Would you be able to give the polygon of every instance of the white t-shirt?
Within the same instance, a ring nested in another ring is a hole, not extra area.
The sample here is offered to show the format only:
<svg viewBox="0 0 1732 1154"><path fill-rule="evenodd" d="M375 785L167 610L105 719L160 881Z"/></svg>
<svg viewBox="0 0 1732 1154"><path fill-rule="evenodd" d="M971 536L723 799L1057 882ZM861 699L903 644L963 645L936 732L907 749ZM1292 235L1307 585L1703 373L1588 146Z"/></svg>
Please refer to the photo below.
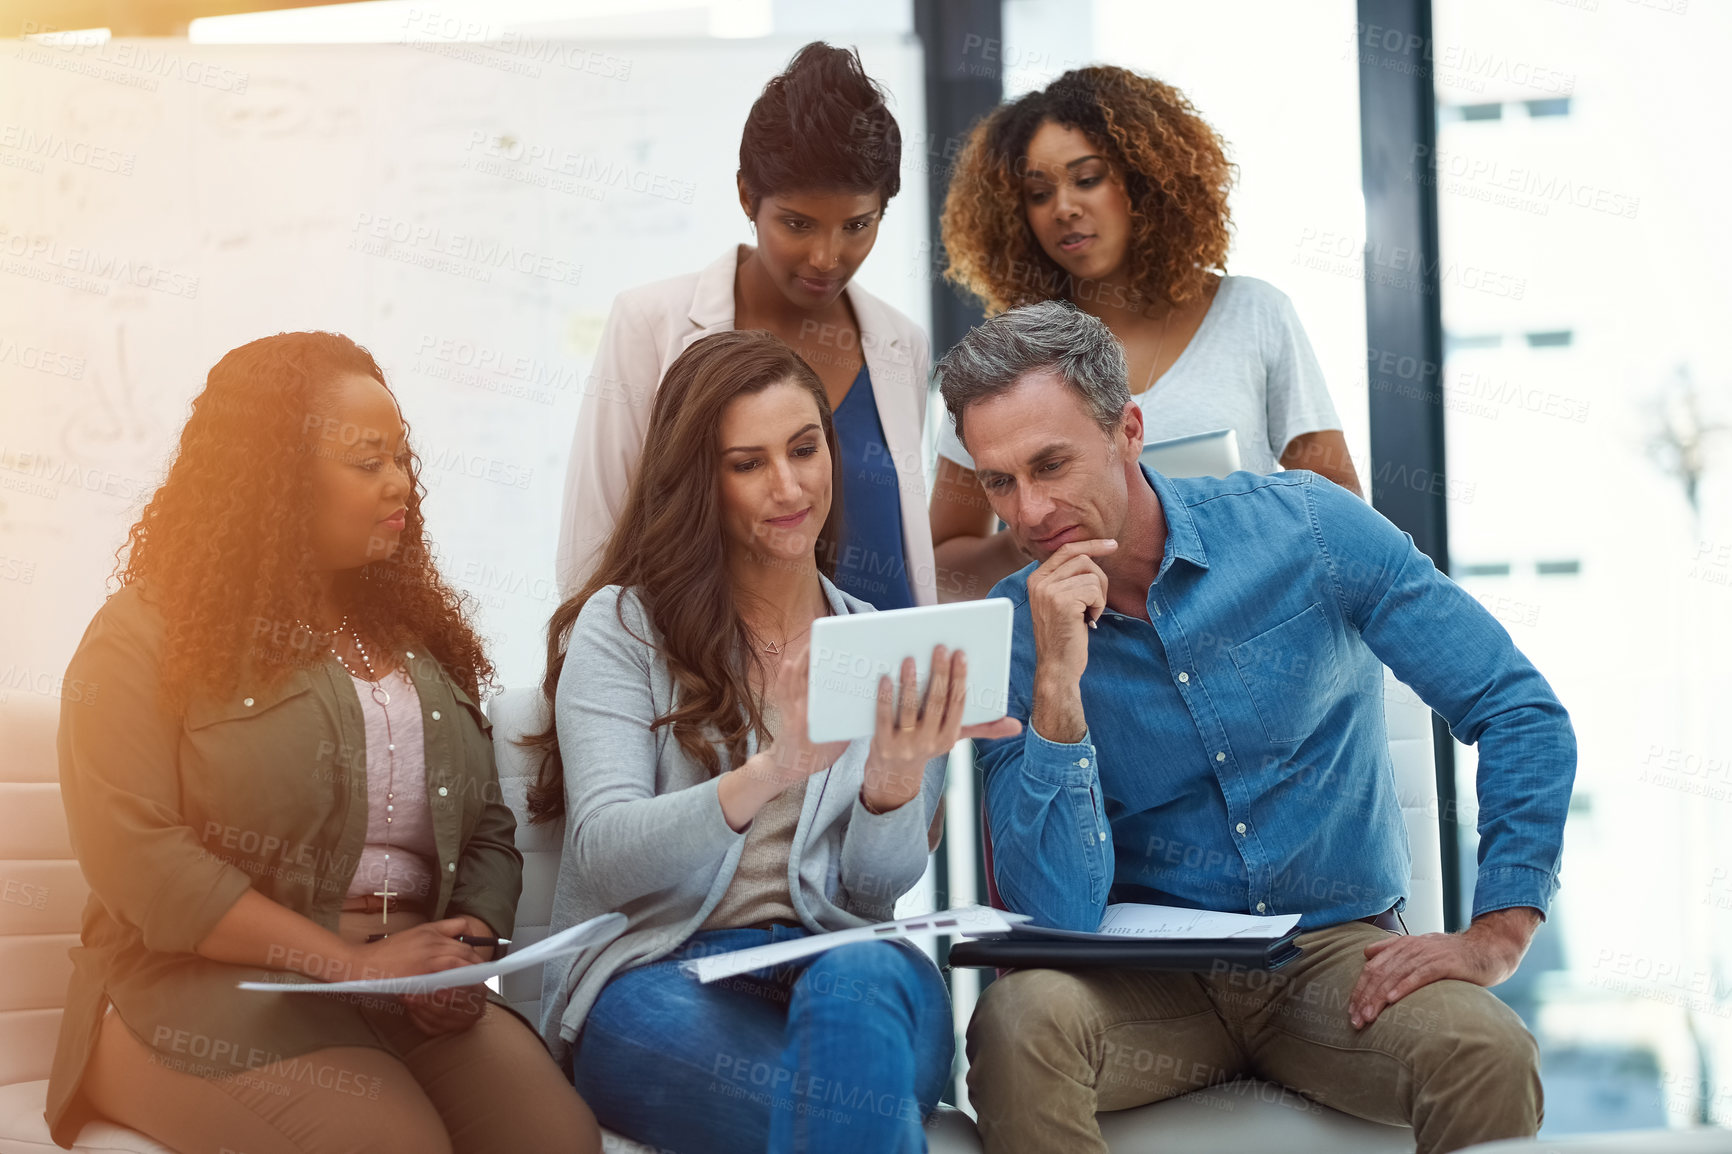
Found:
<svg viewBox="0 0 1732 1154"><path fill-rule="evenodd" d="M1236 433L1242 468L1262 475L1280 470L1279 457L1291 440L1304 433L1341 428L1318 362L1288 297L1269 283L1252 277L1226 276L1198 328L1176 361L1146 391L1132 394L1144 414L1146 443L1229 428ZM938 453L972 470L974 461L960 443L947 413L940 427Z"/></svg>

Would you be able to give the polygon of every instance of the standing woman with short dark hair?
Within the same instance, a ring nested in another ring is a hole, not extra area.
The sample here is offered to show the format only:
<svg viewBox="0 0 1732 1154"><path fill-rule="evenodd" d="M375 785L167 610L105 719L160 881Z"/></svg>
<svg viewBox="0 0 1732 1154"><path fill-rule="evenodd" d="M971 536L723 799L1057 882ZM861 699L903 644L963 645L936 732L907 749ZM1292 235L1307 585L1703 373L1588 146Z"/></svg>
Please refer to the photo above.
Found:
<svg viewBox="0 0 1732 1154"><path fill-rule="evenodd" d="M339 334L306 331L262 338L229 352L208 373L167 476L131 530L120 588L94 615L67 673L101 692L63 700L58 737L60 777L72 845L91 892L74 961L45 1110L55 1143L71 1149L85 1121L105 1117L185 1154L235 1150L251 1154L595 1152L600 1131L529 1025L482 985L399 998L243 991L240 981L304 982L431 973L485 960L492 947L474 939L511 935L522 878L511 810L501 800L488 723L477 702L493 672L460 598L437 572L425 535L418 467L399 408L371 354Z"/></svg>
<svg viewBox="0 0 1732 1154"><path fill-rule="evenodd" d="M642 450L655 392L671 361L700 337L734 329L763 329L782 337L818 375L835 418L843 460L840 539L820 545L836 557L836 585L883 610L935 602L936 595L924 470L923 434L928 390L929 340L914 321L851 282L875 244L882 215L900 187L901 134L880 87L866 75L856 53L816 42L802 48L783 73L770 80L748 115L740 143L739 205L756 233L757 244L733 246L703 270L622 292L616 299L602 336L573 438L559 536L557 571L563 596L575 592L594 567L620 514Z"/></svg>
<svg viewBox="0 0 1732 1154"><path fill-rule="evenodd" d="M945 200L941 225L950 279L977 297L990 315L1040 301L1065 300L1102 321L1125 347L1132 396L1142 409L1149 442L1229 428L1236 433L1243 468L1258 473L1304 467L1359 494L1359 483L1317 359L1288 297L1257 278L1224 275L1232 227L1228 199L1235 172L1219 136L1177 88L1120 67L1094 66L1068 71L1046 88L999 107L977 124L957 163ZM942 428L931 516L936 554L948 574L967 575L983 590L1028 562L997 525L970 457L947 420Z"/></svg>

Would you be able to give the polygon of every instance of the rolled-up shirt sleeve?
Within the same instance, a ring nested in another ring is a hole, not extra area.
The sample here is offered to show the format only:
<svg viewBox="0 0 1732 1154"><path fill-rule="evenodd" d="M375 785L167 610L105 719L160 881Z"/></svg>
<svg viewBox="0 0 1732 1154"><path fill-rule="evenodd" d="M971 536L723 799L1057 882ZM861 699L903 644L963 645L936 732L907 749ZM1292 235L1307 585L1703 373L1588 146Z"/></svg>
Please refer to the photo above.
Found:
<svg viewBox="0 0 1732 1154"><path fill-rule="evenodd" d="M1328 485L1307 486L1320 543L1328 558L1345 614L1375 654L1443 718L1458 741L1478 746L1478 872L1472 916L1510 907L1531 907L1545 915L1558 885L1564 829L1576 769L1577 747L1569 715L1549 684L1487 608L1437 569L1407 535L1347 491Z"/></svg>
<svg viewBox="0 0 1732 1154"><path fill-rule="evenodd" d="M160 640L119 613L103 611L93 620L68 668L67 683L83 686L79 695L62 697L58 742L60 781L72 845L88 885L113 917L138 929L146 948L162 952L192 952L251 885L247 873L207 851L180 811L179 748L181 720L161 704Z"/></svg>
<svg viewBox="0 0 1732 1154"><path fill-rule="evenodd" d="M463 848L445 915L467 914L483 921L499 936L510 937L514 929L515 914L522 887L522 856L515 843L516 820L508 805L491 800L486 805ZM491 783L493 790L498 788L496 770Z"/></svg>

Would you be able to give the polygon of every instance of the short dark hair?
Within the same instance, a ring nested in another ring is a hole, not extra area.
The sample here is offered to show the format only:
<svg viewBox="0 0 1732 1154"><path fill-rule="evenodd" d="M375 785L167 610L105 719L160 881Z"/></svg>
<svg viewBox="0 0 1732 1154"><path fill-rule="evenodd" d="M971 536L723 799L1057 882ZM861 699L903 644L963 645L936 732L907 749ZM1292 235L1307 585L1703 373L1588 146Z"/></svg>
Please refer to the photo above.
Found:
<svg viewBox="0 0 1732 1154"><path fill-rule="evenodd" d="M886 105L884 89L866 75L857 52L816 41L802 47L783 72L769 81L749 112L741 139L739 172L754 213L764 195L812 191L869 191L879 193L885 207L900 189L901 136L898 124Z"/></svg>
<svg viewBox="0 0 1732 1154"><path fill-rule="evenodd" d="M1066 302L1048 301L1012 309L988 319L967 333L936 365L942 398L954 421L957 436L967 447L963 416L967 406L1009 392L1026 373L1044 370L1054 371L1083 402L1097 425L1108 434L1116 429L1130 400L1126 361L1121 344L1103 322Z"/></svg>

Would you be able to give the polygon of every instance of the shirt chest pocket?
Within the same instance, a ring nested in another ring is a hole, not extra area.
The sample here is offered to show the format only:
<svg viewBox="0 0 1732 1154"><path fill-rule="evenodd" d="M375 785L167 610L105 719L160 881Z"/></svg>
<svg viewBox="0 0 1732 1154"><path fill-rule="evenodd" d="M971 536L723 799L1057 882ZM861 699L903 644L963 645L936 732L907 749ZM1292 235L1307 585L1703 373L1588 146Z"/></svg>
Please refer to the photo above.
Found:
<svg viewBox="0 0 1732 1154"><path fill-rule="evenodd" d="M346 789L342 748L336 729L319 707L309 681L298 672L280 683L245 686L230 697L197 699L186 709L180 771L186 818L201 816L253 827L263 824L299 827L329 809Z"/></svg>
<svg viewBox="0 0 1732 1154"><path fill-rule="evenodd" d="M1275 745L1303 741L1317 729L1336 697L1341 676L1333 630L1321 605L1315 603L1290 618L1229 650L1239 677L1257 715L1266 740Z"/></svg>

